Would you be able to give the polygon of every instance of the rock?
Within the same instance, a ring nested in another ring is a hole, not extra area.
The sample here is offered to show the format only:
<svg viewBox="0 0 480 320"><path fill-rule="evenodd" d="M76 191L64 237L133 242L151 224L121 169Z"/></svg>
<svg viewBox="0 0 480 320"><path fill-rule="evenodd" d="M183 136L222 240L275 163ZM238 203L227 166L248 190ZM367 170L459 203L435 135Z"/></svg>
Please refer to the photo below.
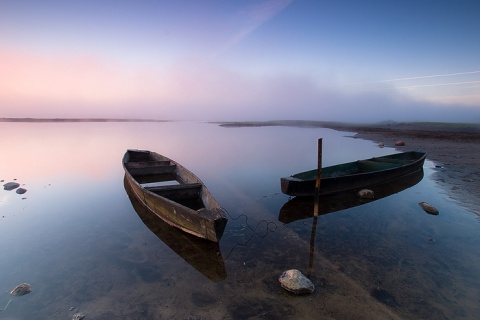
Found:
<svg viewBox="0 0 480 320"><path fill-rule="evenodd" d="M16 191L17 194L23 194L27 192L27 190L23 188L18 188Z"/></svg>
<svg viewBox="0 0 480 320"><path fill-rule="evenodd" d="M395 142L395 146L405 146L405 142L400 140Z"/></svg>
<svg viewBox="0 0 480 320"><path fill-rule="evenodd" d="M438 215L439 213L439 211L433 206L425 202L420 202L419 204L422 209L426 212L433 215Z"/></svg>
<svg viewBox="0 0 480 320"><path fill-rule="evenodd" d="M72 320L81 320L85 318L86 316L86 314L84 313L76 313L78 314L74 314Z"/></svg>
<svg viewBox="0 0 480 320"><path fill-rule="evenodd" d="M359 197L363 199L373 199L374 197L374 192L372 190L368 189L362 189L357 193L358 197Z"/></svg>
<svg viewBox="0 0 480 320"><path fill-rule="evenodd" d="M15 182L9 182L3 185L4 186L4 190L9 190L7 191L13 190L19 187L20 185L19 183Z"/></svg>
<svg viewBox="0 0 480 320"><path fill-rule="evenodd" d="M32 290L30 285L26 283L22 283L14 288L10 293L11 295L20 296L30 293Z"/></svg>
<svg viewBox="0 0 480 320"><path fill-rule="evenodd" d="M303 294L312 293L315 289L315 288L312 282L302 274L299 270L295 269L285 271L280 277L279 280L282 288L295 294Z"/></svg>
<svg viewBox="0 0 480 320"><path fill-rule="evenodd" d="M383 148L384 147L384 143L383 142L379 142L381 143L378 143L378 147Z"/></svg>

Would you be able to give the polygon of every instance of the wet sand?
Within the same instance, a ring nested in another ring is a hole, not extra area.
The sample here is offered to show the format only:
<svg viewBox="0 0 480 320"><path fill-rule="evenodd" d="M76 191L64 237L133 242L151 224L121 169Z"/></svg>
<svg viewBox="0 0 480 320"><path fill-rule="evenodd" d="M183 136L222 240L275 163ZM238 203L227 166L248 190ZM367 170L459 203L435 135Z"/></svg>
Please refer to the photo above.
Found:
<svg viewBox="0 0 480 320"><path fill-rule="evenodd" d="M322 126L341 131L357 132L354 137L385 144L385 147L393 147L400 151L423 149L428 152L427 158L436 164L436 172L433 177L442 187L448 196L469 210L480 216L480 195L478 191L480 187L480 125L471 125L428 123L408 123L367 125L331 123ZM405 146L395 147L395 141L405 141Z"/></svg>

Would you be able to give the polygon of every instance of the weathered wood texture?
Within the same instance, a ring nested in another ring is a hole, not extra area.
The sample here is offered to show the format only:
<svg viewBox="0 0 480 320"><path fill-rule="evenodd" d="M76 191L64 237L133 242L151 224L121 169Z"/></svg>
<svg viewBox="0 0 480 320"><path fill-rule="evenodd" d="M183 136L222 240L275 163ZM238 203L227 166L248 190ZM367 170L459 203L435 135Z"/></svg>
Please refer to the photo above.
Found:
<svg viewBox="0 0 480 320"><path fill-rule="evenodd" d="M168 158L153 152L142 150L127 150L123 159L123 164L127 181L136 197L160 218L167 223L195 236L218 242L223 234L227 221L227 217L222 209L199 178L183 166ZM147 183L174 180L176 184L159 186L142 186L141 183Z"/></svg>

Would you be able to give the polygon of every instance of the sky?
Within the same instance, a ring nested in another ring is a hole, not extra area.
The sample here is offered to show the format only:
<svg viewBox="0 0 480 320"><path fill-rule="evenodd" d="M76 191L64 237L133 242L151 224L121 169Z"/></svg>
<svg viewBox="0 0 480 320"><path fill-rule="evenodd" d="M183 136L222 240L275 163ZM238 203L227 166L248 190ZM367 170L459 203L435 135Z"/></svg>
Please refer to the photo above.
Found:
<svg viewBox="0 0 480 320"><path fill-rule="evenodd" d="M218 121L278 120L282 119L359 122L408 121L480 122L480 1L394 0L390 1L322 0L98 0L67 1L53 0L0 0L0 117L73 118L118 118Z"/></svg>

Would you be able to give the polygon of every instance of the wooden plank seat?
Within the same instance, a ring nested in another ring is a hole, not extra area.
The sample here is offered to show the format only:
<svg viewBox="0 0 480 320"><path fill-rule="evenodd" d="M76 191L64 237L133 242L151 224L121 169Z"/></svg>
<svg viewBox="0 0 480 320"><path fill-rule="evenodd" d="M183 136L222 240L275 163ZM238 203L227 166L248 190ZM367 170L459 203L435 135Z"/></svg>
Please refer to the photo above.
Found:
<svg viewBox="0 0 480 320"><path fill-rule="evenodd" d="M128 162L125 164L127 168L138 168L149 167L166 166L170 165L170 161L130 161L132 162Z"/></svg>
<svg viewBox="0 0 480 320"><path fill-rule="evenodd" d="M202 183L193 183L191 184L165 185L159 186L152 185L144 187L145 189L155 193L163 197L168 198L174 200L194 198L197 198L199 195L202 187Z"/></svg>
<svg viewBox="0 0 480 320"><path fill-rule="evenodd" d="M176 165L172 165L169 161L150 161L146 162L130 162L126 164L126 166L130 173L135 176L142 175L148 175L161 174L174 173L176 170Z"/></svg>

